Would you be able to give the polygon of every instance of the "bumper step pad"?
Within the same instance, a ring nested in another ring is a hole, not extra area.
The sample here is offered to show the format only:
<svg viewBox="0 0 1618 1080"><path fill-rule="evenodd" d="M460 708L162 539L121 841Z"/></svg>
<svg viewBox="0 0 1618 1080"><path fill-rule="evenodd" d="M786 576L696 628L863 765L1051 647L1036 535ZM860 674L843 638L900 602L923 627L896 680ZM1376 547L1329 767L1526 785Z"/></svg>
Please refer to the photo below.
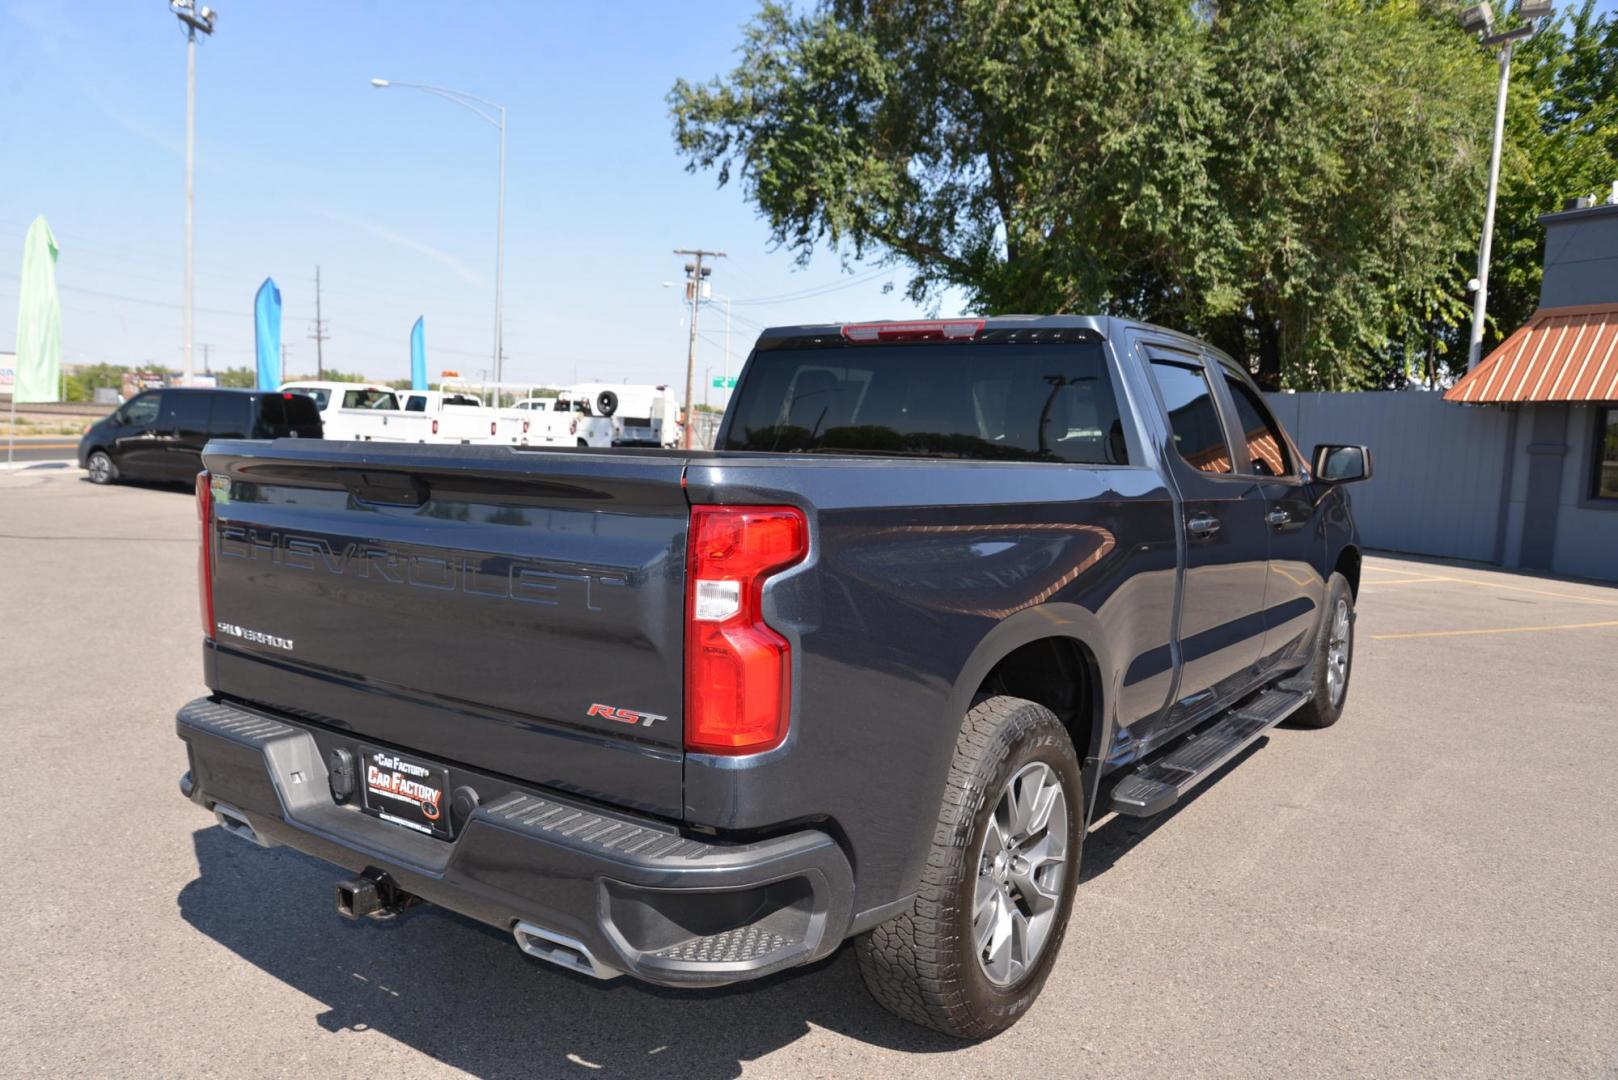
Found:
<svg viewBox="0 0 1618 1080"><path fill-rule="evenodd" d="M1150 762L1117 783L1110 795L1110 809L1126 816L1149 817L1169 809L1188 792L1308 701L1306 693L1277 688L1263 691L1206 728L1190 736L1169 754Z"/></svg>

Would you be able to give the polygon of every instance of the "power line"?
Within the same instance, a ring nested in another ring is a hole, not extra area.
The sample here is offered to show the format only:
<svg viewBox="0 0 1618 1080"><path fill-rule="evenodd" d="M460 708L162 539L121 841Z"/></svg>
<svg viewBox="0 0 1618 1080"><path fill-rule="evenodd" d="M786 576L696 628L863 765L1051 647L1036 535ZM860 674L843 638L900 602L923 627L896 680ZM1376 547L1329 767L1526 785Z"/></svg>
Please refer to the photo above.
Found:
<svg viewBox="0 0 1618 1080"><path fill-rule="evenodd" d="M879 268L869 273L841 282L812 287L795 292L769 296L733 300L736 306L751 306L784 303L811 298L869 283L877 278L888 275L890 271L886 268Z"/></svg>

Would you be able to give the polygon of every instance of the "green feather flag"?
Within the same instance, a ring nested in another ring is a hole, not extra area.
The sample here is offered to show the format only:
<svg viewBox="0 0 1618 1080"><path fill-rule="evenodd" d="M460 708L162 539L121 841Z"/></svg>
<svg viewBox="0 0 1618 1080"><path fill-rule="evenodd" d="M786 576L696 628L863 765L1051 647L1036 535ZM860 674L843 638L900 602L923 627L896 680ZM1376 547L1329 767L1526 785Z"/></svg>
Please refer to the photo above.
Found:
<svg viewBox="0 0 1618 1080"><path fill-rule="evenodd" d="M18 403L59 401L61 349L61 318L55 276L58 245L44 217L39 215L32 223L25 239L18 310L16 349L16 371L13 400Z"/></svg>

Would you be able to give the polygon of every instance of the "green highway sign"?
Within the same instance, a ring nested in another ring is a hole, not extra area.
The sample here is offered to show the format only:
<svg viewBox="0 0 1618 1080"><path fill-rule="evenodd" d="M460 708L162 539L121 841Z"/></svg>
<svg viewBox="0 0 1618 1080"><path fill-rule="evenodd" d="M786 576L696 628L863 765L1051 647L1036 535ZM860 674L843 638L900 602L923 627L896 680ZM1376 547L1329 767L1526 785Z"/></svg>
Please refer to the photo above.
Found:
<svg viewBox="0 0 1618 1080"><path fill-rule="evenodd" d="M732 376L727 377L723 376L718 376L712 378L712 387L720 389L731 389L735 387L736 383L736 377Z"/></svg>

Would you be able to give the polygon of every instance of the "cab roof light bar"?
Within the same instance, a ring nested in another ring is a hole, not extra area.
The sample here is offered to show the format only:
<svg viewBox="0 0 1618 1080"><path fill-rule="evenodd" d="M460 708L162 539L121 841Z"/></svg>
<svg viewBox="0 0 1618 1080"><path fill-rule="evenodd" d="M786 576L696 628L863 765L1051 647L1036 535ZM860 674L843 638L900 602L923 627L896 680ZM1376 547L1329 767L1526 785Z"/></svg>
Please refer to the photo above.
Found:
<svg viewBox="0 0 1618 1080"><path fill-rule="evenodd" d="M957 341L974 339L985 329L985 319L952 319L846 324L841 327L841 335L850 342L863 343L902 341Z"/></svg>

